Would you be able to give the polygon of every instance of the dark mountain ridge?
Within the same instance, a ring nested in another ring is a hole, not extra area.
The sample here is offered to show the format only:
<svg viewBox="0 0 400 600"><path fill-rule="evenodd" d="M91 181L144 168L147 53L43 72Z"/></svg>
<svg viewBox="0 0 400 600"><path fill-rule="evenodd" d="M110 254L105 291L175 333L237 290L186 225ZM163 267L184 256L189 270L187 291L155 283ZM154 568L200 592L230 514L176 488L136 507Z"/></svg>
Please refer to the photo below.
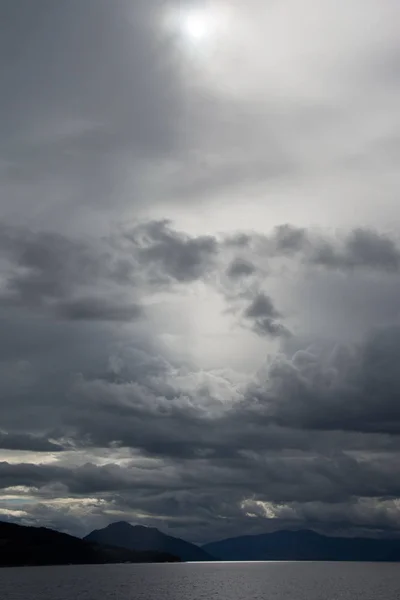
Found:
<svg viewBox="0 0 400 600"><path fill-rule="evenodd" d="M102 529L94 531L84 538L86 541L117 546L137 551L152 551L165 552L177 556L183 561L209 561L214 560L213 556L201 548L195 545L178 538L167 535L154 528L139 525L133 526L126 522L113 523Z"/></svg>
<svg viewBox="0 0 400 600"><path fill-rule="evenodd" d="M233 561L266 561L270 560L291 561L355 561L400 562L400 539L385 539L330 537L306 530L294 531L280 531L257 535L240 536L205 544L202 548L178 538L166 535L155 528L136 526L123 522L114 523L102 529L94 531L83 539L42 527L29 527L6 522L0 522L0 566L19 566L81 564L96 564L130 562L161 562L222 560Z"/></svg>
<svg viewBox="0 0 400 600"><path fill-rule="evenodd" d="M330 537L306 530L298 531L279 531L264 534L243 536L227 539L206 544L202 547L220 560L251 561L266 561L270 560L289 561L357 561L386 562L400 562L400 540L392 539Z"/></svg>
<svg viewBox="0 0 400 600"><path fill-rule="evenodd" d="M42 527L32 527L19 525L7 522L0 522L0 567L11 566L34 566L76 564L97 564L131 562L178 562L178 558L167 553L149 552L137 552L120 548L91 543L67 534Z"/></svg>

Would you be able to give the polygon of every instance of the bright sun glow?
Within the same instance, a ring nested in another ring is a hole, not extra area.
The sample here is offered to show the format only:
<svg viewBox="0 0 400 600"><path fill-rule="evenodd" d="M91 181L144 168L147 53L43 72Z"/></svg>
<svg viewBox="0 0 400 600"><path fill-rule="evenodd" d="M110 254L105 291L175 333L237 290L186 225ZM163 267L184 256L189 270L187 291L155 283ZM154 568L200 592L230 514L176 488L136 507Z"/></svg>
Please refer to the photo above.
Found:
<svg viewBox="0 0 400 600"><path fill-rule="evenodd" d="M224 48L229 40L232 22L231 11L224 2L213 0L213 2L206 2L200 7L184 7L183 1L180 10L171 8L164 13L163 18L165 30L171 34L174 41L181 50L192 60L201 60L205 63L210 56L215 54L216 49Z"/></svg>
<svg viewBox="0 0 400 600"><path fill-rule="evenodd" d="M204 12L194 12L189 14L183 18L182 28L184 32L188 37L194 41L200 41L208 37L212 32L213 27L213 23L211 17Z"/></svg>

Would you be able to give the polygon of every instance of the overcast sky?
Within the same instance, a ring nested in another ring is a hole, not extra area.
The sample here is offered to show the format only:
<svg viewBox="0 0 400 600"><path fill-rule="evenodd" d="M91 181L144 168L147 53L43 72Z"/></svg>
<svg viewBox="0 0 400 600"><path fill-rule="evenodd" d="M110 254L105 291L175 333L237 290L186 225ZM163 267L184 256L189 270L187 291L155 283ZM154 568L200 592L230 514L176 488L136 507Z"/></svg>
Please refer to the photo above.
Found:
<svg viewBox="0 0 400 600"><path fill-rule="evenodd" d="M400 535L400 5L393 0L0 0L0 487L0 519L44 525L81 535L116 520L145 524L199 543L230 536L293 527L339 534Z"/></svg>

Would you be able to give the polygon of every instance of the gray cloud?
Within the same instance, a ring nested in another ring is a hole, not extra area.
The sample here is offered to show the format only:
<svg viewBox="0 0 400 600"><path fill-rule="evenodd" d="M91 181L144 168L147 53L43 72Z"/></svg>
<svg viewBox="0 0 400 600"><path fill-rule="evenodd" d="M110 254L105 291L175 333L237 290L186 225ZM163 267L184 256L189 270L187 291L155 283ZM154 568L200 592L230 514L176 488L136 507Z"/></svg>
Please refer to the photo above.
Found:
<svg viewBox="0 0 400 600"><path fill-rule="evenodd" d="M272 317L272 318L280 316L276 310L270 298L261 292L252 302L250 306L245 310L245 316L256 319L266 317Z"/></svg>
<svg viewBox="0 0 400 600"><path fill-rule="evenodd" d="M151 454L189 457L196 458L204 452L216 457L227 457L247 448L257 451L287 447L308 450L320 444L319 451L323 452L324 441L329 439L328 431L332 433L331 443L335 444L335 432L346 432L359 450L363 440L350 437L354 434L390 435L398 432L399 415L392 397L397 394L396 350L400 337L399 333L388 330L376 335L361 347L348 351L338 348L328 357L305 352L297 352L291 361L277 358L257 380L239 394L229 380L215 376L199 389L180 390L167 375L168 371L160 377L147 379L137 375L135 383L112 383L102 380L77 382L77 404L70 407L75 412L74 425L97 444L111 443L117 441L122 445L135 446ZM221 389L222 398L215 397L212 391L217 382ZM367 436L366 445L375 445L378 441ZM315 431L314 437L308 441L309 431ZM210 430L210 422L216 425Z"/></svg>
<svg viewBox="0 0 400 600"><path fill-rule="evenodd" d="M255 267L249 262L239 258L236 258L230 265L227 271L228 276L234 279L238 279L242 277L246 277L252 275L255 271Z"/></svg>
<svg viewBox="0 0 400 600"><path fill-rule="evenodd" d="M288 224L285 224L277 227L273 233L272 240L278 254L293 254L307 248L308 242L308 238L307 231L303 228L294 227Z"/></svg>
<svg viewBox="0 0 400 600"><path fill-rule="evenodd" d="M326 244L322 244L315 249L315 253L310 259L316 263L329 268L347 269L360 268L379 269L396 272L398 271L400 263L400 251L394 241L384 235L380 235L373 231L357 229L346 238L342 249L337 249L332 245Z"/></svg>
<svg viewBox="0 0 400 600"><path fill-rule="evenodd" d="M162 281L171 279L181 282L189 282L203 277L212 266L218 252L218 244L215 238L210 236L191 237L185 234L173 230L166 221L148 223L138 228L128 235L138 254L139 260L143 266L151 266L151 276Z"/></svg>
<svg viewBox="0 0 400 600"><path fill-rule="evenodd" d="M356 228L347 235L335 238L327 236L312 230L308 231L304 228L298 228L286 225L276 228L268 243L271 247L271 252L276 255L298 257L308 264L314 264L329 269L347 270L366 269L391 272L397 272L400 264L400 249L396 241L387 235L368 229Z"/></svg>
<svg viewBox="0 0 400 600"><path fill-rule="evenodd" d="M105 250L92 248L83 242L71 240L58 234L33 232L26 229L15 228L2 225L1 238L3 287L0 298L3 306L41 307L50 309L67 299L77 291L91 285L101 286L102 280L112 280L116 278L113 272L112 259Z"/></svg>
<svg viewBox="0 0 400 600"><path fill-rule="evenodd" d="M289 331L280 323L276 320L282 316L276 309L271 299L261 291L252 300L250 304L244 311L244 317L253 322L254 330L260 335L268 335L274 337L285 336L289 335Z"/></svg>
<svg viewBox="0 0 400 600"><path fill-rule="evenodd" d="M58 307L58 314L63 318L78 320L91 320L114 321L119 321L123 322L135 319L141 314L141 308L136 305L125 305L99 300L95 298L84 298L66 303Z"/></svg>
<svg viewBox="0 0 400 600"><path fill-rule="evenodd" d="M88 463L73 469L52 465L39 465L24 463L14 464L0 463L1 484L4 489L20 485L33 488L39 490L43 488L46 494L46 488L55 485L62 485L66 492L73 494L95 494L99 492L128 489L134 485L134 480L128 469L124 469L112 464L101 467Z"/></svg>
<svg viewBox="0 0 400 600"><path fill-rule="evenodd" d="M79 319L129 320L138 314L139 308L136 304L113 299L107 286L114 285L114 292L121 292L121 287L132 291L135 282L146 281L160 285L176 282L185 283L207 278L221 267L219 261L225 251L230 252L231 243L230 238L218 240L211 236L193 237L175 230L166 222L152 221L134 228L114 240L103 240L102 245L71 240L58 234L33 232L29 230L2 225L3 284L0 298L2 305L33 307L54 309L66 318ZM393 239L371 231L357 229L344 238L343 242L285 225L277 229L270 238L263 236L253 236L253 248L246 253L259 262L265 258L270 261L282 255L288 258L299 259L310 266L315 265L329 269L368 269L391 273L397 271L399 251ZM263 292L259 294L245 312L246 317L260 320L265 319L266 327L260 325L259 330L275 329L271 320L280 316ZM227 276L233 280L258 273L257 269L248 258L235 257L227 269ZM101 290L104 298L94 298L91 289ZM248 243L252 244L250 236L245 236Z"/></svg>
<svg viewBox="0 0 400 600"><path fill-rule="evenodd" d="M258 498L273 502L325 502L332 503L348 501L355 495L361 495L365 498L398 494L398 485L391 480L396 470L394 464L383 465L379 462L370 464L343 456L338 456L331 458L322 458L312 461L307 457L298 457L295 461L282 458L270 459L266 457L262 460L250 456L235 460L230 466L217 460L213 465L203 458L197 461L198 474L191 475L188 464L183 463L176 465L167 476L160 474L155 477L148 473L141 473L132 465L122 468L116 465L110 464L100 467L89 463L73 469L51 465L16 464L0 463L2 487L6 489L19 485L45 491L51 486L63 485L66 493L94 495L100 492L118 492L131 491L136 486L149 495L162 492L172 492L186 489L189 494L198 488L210 491L213 487L227 489L231 486L236 487L244 499L253 488L254 499ZM270 490L265 489L265 484L258 483L252 478L260 478L269 482ZM334 473L339 471L339 476L335 477Z"/></svg>
<svg viewBox="0 0 400 600"><path fill-rule="evenodd" d="M323 357L311 351L298 351L291 360L276 360L272 366L265 381L265 392L261 392L262 386L254 391L261 402L261 406L265 406L267 415L283 426L295 426L307 429L342 430L395 434L399 434L400 414L397 404L394 400L400 383L396 366L400 348L400 331L398 327L377 331L356 348L337 347L332 349L331 353Z"/></svg>
<svg viewBox="0 0 400 600"><path fill-rule="evenodd" d="M6 450L28 451L35 452L60 452L64 449L62 445L51 441L45 438L22 433L14 433L12 434L4 432L0 432L0 448Z"/></svg>
<svg viewBox="0 0 400 600"><path fill-rule="evenodd" d="M7 165L5 183L8 195L15 197L16 219L20 221L18 213L26 207L33 219L39 214L38 221L57 222L61 230L71 223L79 228L79 220L90 221L97 210L113 211L116 201L115 188L126 164L130 163L136 173L151 159L160 159L181 145L179 132L184 98L185 83L180 76L174 58L174 48L156 26L156 19L167 4L157 1L150 7L140 0L134 3L119 0L112 9L105 0L49 6L46 0L40 0L40 6L33 10L26 6L22 11L6 2L2 7L2 66L5 90L0 107L4 115L1 151ZM40 70L40 77L29 77L37 66ZM33 193L35 209L28 207ZM67 192L68 183L75 189L72 194ZM123 206L128 202L125 197L118 205ZM25 44L29 44L29 53L23 50ZM22 183L29 183L29 192Z"/></svg>

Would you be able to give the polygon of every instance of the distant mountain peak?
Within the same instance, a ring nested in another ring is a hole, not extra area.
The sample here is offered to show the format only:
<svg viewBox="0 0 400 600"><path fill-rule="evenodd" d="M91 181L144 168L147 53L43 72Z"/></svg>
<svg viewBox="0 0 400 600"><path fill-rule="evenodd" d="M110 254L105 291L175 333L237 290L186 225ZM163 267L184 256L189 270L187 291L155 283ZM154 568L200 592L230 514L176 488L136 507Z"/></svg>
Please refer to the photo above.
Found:
<svg viewBox="0 0 400 600"><path fill-rule="evenodd" d="M177 556L162 552L138 552L120 547L106 546L88 541L43 527L32 527L0 521L0 566L12 566L70 564L96 564L130 562L174 562L178 560Z"/></svg>
<svg viewBox="0 0 400 600"><path fill-rule="evenodd" d="M113 522L107 525L105 529L126 529L128 528L140 530L140 529L145 530L151 530L158 531L156 528L141 524L133 524L126 521L116 521L118 522Z"/></svg>
<svg viewBox="0 0 400 600"><path fill-rule="evenodd" d="M400 561L400 539L384 539L331 537L309 530L302 530L284 530L256 535L247 535L213 542L202 546L206 551L223 560L248 561L288 560L337 561Z"/></svg>
<svg viewBox="0 0 400 600"><path fill-rule="evenodd" d="M211 555L201 548L195 545L178 538L168 535L155 528L142 525L133 525L127 522L119 521L108 525L107 527L91 532L85 539L91 542L106 544L125 548L138 551L160 551L170 553L185 561L207 561L214 560Z"/></svg>
<svg viewBox="0 0 400 600"><path fill-rule="evenodd" d="M129 527L133 526L129 523L125 521L116 521L118 522L113 522L108 524L106 527L107 529L112 528L116 529L118 528L125 527Z"/></svg>

